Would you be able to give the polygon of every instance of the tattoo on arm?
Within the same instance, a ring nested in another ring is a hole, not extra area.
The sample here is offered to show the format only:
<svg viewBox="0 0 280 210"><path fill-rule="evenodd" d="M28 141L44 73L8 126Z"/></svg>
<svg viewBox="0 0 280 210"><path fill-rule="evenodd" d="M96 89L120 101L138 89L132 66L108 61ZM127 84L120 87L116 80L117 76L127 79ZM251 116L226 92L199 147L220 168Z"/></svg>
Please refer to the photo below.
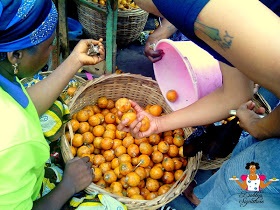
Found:
<svg viewBox="0 0 280 210"><path fill-rule="evenodd" d="M215 28L207 26L199 21L200 20L196 19L196 23L194 27L194 30L196 30L200 31L205 34L211 39L214 41L216 41L219 46L224 50L228 49L231 47L232 43L232 41L234 37L229 35L227 30L225 31L225 35L224 35L221 37L219 33L219 30Z"/></svg>
<svg viewBox="0 0 280 210"><path fill-rule="evenodd" d="M175 29L177 28L172 25L170 25L166 28L168 28L169 32L173 34L174 33L175 33L177 29Z"/></svg>

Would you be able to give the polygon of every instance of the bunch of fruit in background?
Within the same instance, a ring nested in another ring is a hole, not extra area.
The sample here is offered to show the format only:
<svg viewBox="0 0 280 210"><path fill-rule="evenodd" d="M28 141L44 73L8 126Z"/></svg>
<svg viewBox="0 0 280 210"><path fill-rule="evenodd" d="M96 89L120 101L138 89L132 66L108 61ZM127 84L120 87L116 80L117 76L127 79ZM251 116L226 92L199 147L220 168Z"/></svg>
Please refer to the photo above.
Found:
<svg viewBox="0 0 280 210"><path fill-rule="evenodd" d="M122 10L133 9L140 8L135 4L136 3L132 1L134 0L118 0L118 8ZM106 0L92 0L92 2L97 3L101 5L106 5Z"/></svg>
<svg viewBox="0 0 280 210"><path fill-rule="evenodd" d="M183 174L187 164L187 159L183 157L184 131L181 129L174 130L152 135L146 138L136 139L129 133L117 130L117 125L122 120L117 117L118 110L124 113L122 119L129 118L131 123L136 118L136 114L127 98L121 98L115 102L105 97L100 97L95 105L87 105L72 116L69 129L64 133L69 142L73 156L83 157L87 155L90 159L94 173L93 183L99 186L109 192L121 196L126 196L134 199L151 200L168 192L178 179L182 180L186 177ZM161 105L146 105L145 110L155 116L164 115ZM142 124L144 130L148 129L150 124L148 118Z"/></svg>

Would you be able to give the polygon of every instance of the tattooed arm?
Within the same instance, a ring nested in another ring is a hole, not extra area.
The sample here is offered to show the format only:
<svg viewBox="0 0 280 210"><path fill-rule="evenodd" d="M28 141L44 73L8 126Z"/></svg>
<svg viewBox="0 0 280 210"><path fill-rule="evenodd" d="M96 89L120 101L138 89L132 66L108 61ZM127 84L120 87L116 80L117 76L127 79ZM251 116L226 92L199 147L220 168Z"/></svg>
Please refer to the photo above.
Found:
<svg viewBox="0 0 280 210"><path fill-rule="evenodd" d="M202 10L198 16L194 26L194 30L196 35L229 61L249 78L272 92L280 98L280 61L279 63L280 55L280 26L279 17L266 7L259 1L249 1L237 0L233 1L229 0L211 0Z"/></svg>

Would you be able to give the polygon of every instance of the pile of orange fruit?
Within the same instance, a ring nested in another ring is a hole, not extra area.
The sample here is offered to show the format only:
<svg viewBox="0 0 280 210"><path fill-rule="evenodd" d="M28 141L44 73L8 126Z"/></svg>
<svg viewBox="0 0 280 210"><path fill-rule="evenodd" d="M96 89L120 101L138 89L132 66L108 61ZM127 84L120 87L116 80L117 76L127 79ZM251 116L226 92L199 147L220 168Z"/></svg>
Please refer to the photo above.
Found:
<svg viewBox="0 0 280 210"><path fill-rule="evenodd" d="M139 8L135 3L135 2L132 1L134 0L119 0L118 3L118 8L124 10L128 9L132 9ZM106 5L106 0L92 0L92 2L97 3L101 5Z"/></svg>
<svg viewBox="0 0 280 210"><path fill-rule="evenodd" d="M184 180L183 173L187 164L187 159L183 157L184 131L181 129L174 130L152 135L146 138L136 139L126 132L117 130L117 125L122 120L117 117L118 110L122 110L126 113L135 113L135 110L127 104L125 98L120 99L115 102L105 97L100 97L95 105L87 105L82 109L73 115L70 122L71 126L64 134L69 142L73 156L83 157L87 155L90 159L94 173L93 183L99 186L109 192L121 196L126 196L133 199L146 200L151 200L168 192L178 179ZM164 115L162 107L156 104L146 106L144 110L155 116Z"/></svg>

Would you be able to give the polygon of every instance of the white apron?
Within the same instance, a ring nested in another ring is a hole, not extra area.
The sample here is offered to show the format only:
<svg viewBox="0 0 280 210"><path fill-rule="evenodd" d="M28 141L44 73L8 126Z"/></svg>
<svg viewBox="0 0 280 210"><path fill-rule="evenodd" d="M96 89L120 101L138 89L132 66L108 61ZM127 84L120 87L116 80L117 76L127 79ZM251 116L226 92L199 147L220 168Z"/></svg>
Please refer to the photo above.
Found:
<svg viewBox="0 0 280 210"><path fill-rule="evenodd" d="M258 175L257 174L257 179L255 180L250 180L249 178L249 174L246 179L247 186L247 190L250 191L260 191L260 179Z"/></svg>

